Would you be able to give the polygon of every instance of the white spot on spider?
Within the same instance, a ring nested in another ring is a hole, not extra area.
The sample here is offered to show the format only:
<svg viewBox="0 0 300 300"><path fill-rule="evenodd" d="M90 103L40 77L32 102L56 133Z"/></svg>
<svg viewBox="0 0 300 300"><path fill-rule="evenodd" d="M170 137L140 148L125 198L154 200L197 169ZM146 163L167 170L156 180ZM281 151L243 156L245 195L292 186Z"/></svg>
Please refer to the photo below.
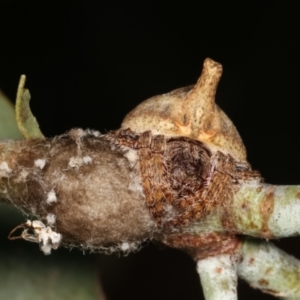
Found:
<svg viewBox="0 0 300 300"><path fill-rule="evenodd" d="M89 156L85 156L84 158L83 156L83 161L86 165L87 164L91 163L93 159Z"/></svg>
<svg viewBox="0 0 300 300"><path fill-rule="evenodd" d="M98 137L102 134L98 131L94 131L96 130L92 131L92 132L95 137Z"/></svg>
<svg viewBox="0 0 300 300"><path fill-rule="evenodd" d="M138 177L136 173L132 172L131 171L130 176L131 180L129 184L128 189L130 191L137 192L142 196L144 197L144 193L143 188L141 184L140 178Z"/></svg>
<svg viewBox="0 0 300 300"><path fill-rule="evenodd" d="M53 249L57 249L62 238L62 235L53 231L52 230L50 227L45 227L45 226L38 232L36 232L38 236L37 237L41 249L46 255L51 254L51 250Z"/></svg>
<svg viewBox="0 0 300 300"><path fill-rule="evenodd" d="M78 168L84 164L89 164L91 163L93 159L89 156L80 157L76 156L78 157L71 157L68 164L70 166L68 167L74 168Z"/></svg>
<svg viewBox="0 0 300 300"><path fill-rule="evenodd" d="M138 159L137 151L135 150L129 149L124 155L128 160L130 164L132 167L135 166Z"/></svg>
<svg viewBox="0 0 300 300"><path fill-rule="evenodd" d="M123 251L128 251L130 248L130 244L128 242L124 242L120 245L120 249Z"/></svg>
<svg viewBox="0 0 300 300"><path fill-rule="evenodd" d="M62 235L54 231L48 226L46 227L44 223L40 221L37 220L33 221L28 220L25 224L27 228L25 229L21 235L23 239L33 242L35 242L40 244L40 248L43 252L46 256L47 255L51 254L51 250L53 249L57 249L62 239ZM29 229L33 230L33 234L29 233Z"/></svg>
<svg viewBox="0 0 300 300"><path fill-rule="evenodd" d="M124 242L119 245L119 249L124 252L128 252L126 253L133 251L137 249L137 244L135 243Z"/></svg>
<svg viewBox="0 0 300 300"><path fill-rule="evenodd" d="M135 192L139 192L140 194L144 196L143 190L139 176L136 174L135 169L134 171L130 173L131 180L128 187L129 190ZM125 152L124 155L128 160L130 164L131 167L134 168L136 166L138 159L137 151L135 150L124 147Z"/></svg>
<svg viewBox="0 0 300 300"><path fill-rule="evenodd" d="M46 218L48 225L53 225L56 221L56 216L54 214L50 213L49 213Z"/></svg>
<svg viewBox="0 0 300 300"><path fill-rule="evenodd" d="M1 162L0 165L0 177L7 177L12 171L9 167L7 162Z"/></svg>
<svg viewBox="0 0 300 300"><path fill-rule="evenodd" d="M51 253L51 249L52 249L51 245L47 244L45 245L41 244L40 246L40 250L46 255L50 255Z"/></svg>
<svg viewBox="0 0 300 300"><path fill-rule="evenodd" d="M82 158L78 157L71 157L68 164L69 166L69 167L73 168L81 166L82 162Z"/></svg>
<svg viewBox="0 0 300 300"><path fill-rule="evenodd" d="M86 133L95 136L93 137L98 137L102 134L100 132L95 130L88 129L87 128Z"/></svg>
<svg viewBox="0 0 300 300"><path fill-rule="evenodd" d="M44 159L38 159L34 161L34 165L39 168L42 169L43 169L46 163L46 160Z"/></svg>
<svg viewBox="0 0 300 300"><path fill-rule="evenodd" d="M54 202L57 202L57 198L56 194L54 190L50 190L52 191L48 192L46 201L48 205L49 204L50 204Z"/></svg>
<svg viewBox="0 0 300 300"><path fill-rule="evenodd" d="M24 168L23 170L20 171L22 172L20 172L15 180L17 182L25 182L28 175L29 175L28 170L27 172Z"/></svg>
<svg viewBox="0 0 300 300"><path fill-rule="evenodd" d="M45 255L47 255L51 254L51 250L53 249L57 249L61 241L62 237L62 235L53 231L52 230L50 227L46 227L42 229L41 229L39 233L38 234L38 241L40 245L40 249L44 252Z"/></svg>

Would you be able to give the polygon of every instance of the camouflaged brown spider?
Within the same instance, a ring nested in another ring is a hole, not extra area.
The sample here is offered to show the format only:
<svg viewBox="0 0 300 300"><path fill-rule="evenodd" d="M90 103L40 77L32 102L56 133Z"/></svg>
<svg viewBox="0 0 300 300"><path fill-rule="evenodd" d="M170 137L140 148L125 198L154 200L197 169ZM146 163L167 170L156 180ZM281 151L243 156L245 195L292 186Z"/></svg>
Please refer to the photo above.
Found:
<svg viewBox="0 0 300 300"><path fill-rule="evenodd" d="M78 247L84 250L109 252L122 251L126 253L139 249L141 243L148 239L155 240L169 246L186 251L196 262L206 300L237 300L237 278L242 278L252 286L272 295L289 299L300 299L300 261L272 245L268 240L291 236L300 234L300 186L277 186L264 183L259 173L253 170L247 161L245 147L235 127L227 116L215 103L215 94L222 71L222 65L206 58L201 76L195 86L178 89L170 93L148 99L139 105L125 117L120 129L104 134L91 130L74 129L63 135L50 139L44 138L29 108L29 91L24 89L25 76L21 78L17 98L16 114L20 130L27 141L4 141L0 143L0 198L6 198L26 213L31 213L38 219L29 224L34 234L28 236L28 225L20 225L24 230L20 237L42 244L44 253L48 254L55 248L58 234L60 245L68 247ZM50 239L49 232L54 234Z"/></svg>
<svg viewBox="0 0 300 300"><path fill-rule="evenodd" d="M140 177L148 208L159 226L167 228L185 225L194 220L204 217L214 208L221 203L225 203L232 195L235 184L249 177L259 177L259 173L251 170L250 164L244 163L240 163L234 160L230 154L226 155L219 151L213 154L202 142L185 137L167 137L163 135L153 135L151 131L145 131L139 135L134 133L129 129L109 133L105 138L109 139L111 143L137 151L138 161L138 172Z"/></svg>

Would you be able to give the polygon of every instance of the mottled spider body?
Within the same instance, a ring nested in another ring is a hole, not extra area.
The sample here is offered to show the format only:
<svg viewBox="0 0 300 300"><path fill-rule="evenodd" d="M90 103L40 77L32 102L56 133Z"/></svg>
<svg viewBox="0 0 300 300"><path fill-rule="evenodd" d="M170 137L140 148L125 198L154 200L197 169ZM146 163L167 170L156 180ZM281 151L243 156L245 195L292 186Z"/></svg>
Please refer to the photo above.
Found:
<svg viewBox="0 0 300 300"><path fill-rule="evenodd" d="M112 145L123 147L124 151L134 150L137 154L136 166L136 171L139 175L149 210L159 226L164 227L169 227L185 225L194 220L200 219L205 216L214 208L221 203L227 201L232 195L235 184L249 177L259 177L258 173L251 170L249 164L241 164L237 162L228 154L226 155L219 151L213 154L202 142L185 137L167 137L163 135L154 135L149 131L137 134L128 129L126 130L120 130L107 134L104 138L109 140Z"/></svg>

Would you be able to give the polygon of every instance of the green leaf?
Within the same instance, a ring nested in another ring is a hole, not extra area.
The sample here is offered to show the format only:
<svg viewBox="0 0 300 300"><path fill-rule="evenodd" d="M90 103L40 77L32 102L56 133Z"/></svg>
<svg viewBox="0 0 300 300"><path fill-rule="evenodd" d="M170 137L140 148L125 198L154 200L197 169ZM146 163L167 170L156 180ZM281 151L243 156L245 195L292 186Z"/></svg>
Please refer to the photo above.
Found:
<svg viewBox="0 0 300 300"><path fill-rule="evenodd" d="M27 139L44 138L43 134L40 130L39 125L36 119L32 113L29 105L30 99L30 95L29 90L25 89L26 76L22 74L19 84L17 93L16 104L16 117L18 126L23 136Z"/></svg>
<svg viewBox="0 0 300 300"><path fill-rule="evenodd" d="M12 104L4 94L0 91L0 139L19 139L23 138L18 128L15 116L14 108Z"/></svg>

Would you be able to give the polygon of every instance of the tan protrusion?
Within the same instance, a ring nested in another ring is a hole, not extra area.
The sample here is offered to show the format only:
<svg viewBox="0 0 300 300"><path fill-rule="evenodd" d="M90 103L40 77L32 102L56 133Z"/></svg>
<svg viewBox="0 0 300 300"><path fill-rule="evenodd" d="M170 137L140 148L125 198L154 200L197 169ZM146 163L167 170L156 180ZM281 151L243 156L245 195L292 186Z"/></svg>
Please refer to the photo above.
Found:
<svg viewBox="0 0 300 300"><path fill-rule="evenodd" d="M199 140L206 144L212 152L221 151L226 154L230 154L238 161L246 161L246 152L242 141L234 125L224 112L215 104L215 96L218 83L222 74L222 65L208 58L204 62L202 73L194 87L187 87L175 90L169 93L153 97L143 102L139 105L125 117L121 126L124 129L129 128L134 131L139 133L150 130L155 134L162 134L166 136L184 136Z"/></svg>

